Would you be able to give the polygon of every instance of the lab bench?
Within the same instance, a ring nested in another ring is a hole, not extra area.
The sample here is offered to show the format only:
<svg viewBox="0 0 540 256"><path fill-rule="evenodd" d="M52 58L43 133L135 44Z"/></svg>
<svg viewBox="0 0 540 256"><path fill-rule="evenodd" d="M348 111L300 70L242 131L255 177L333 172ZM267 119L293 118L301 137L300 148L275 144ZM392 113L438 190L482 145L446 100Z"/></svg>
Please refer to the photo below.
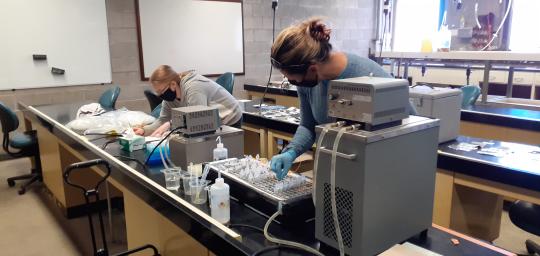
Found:
<svg viewBox="0 0 540 256"><path fill-rule="evenodd" d="M120 192L123 201L127 235L128 248L150 243L158 247L162 255L211 255L251 255L261 249L271 245L257 229L262 228L267 219L249 207L231 199L231 220L229 225L224 225L211 218L208 205L193 205L179 192L166 190L161 166L144 166L131 159L144 161L146 154L142 151L128 152L122 151L116 143L109 143L111 139L97 136L81 136L64 126L75 117L76 111L81 104L71 104L40 106L33 106L19 103L28 127L37 129L44 176L43 182L46 188L50 190L53 198L59 203L66 202L65 197L73 193L62 183L62 169L73 162L99 158L103 159L110 163L112 171L107 183ZM414 237L407 241L419 246L444 255L515 255L499 248L448 229L434 224L429 230L425 239ZM314 222L307 222L292 229L278 224L272 224L269 231L273 235L281 238L294 240L316 248L326 255L339 255L335 250L321 244L314 238ZM300 251L282 250L279 255L303 255ZM88 172L98 176L104 175L103 169L94 168ZM450 238L456 238L461 242L458 247L450 242ZM88 177L73 177L74 180L84 180ZM264 255L278 255L278 251L274 251ZM257 228L244 227L240 225L249 225Z"/></svg>
<svg viewBox="0 0 540 256"><path fill-rule="evenodd" d="M243 112L243 126L248 127L247 130L253 127L259 127L259 133L261 137L261 141L265 141L263 146L262 142L259 152L249 152L252 154L257 153L264 157L270 158L278 153L278 145L277 140L291 141L294 134L298 126L298 122L292 122L283 120L266 118L261 118L261 114L256 112ZM249 141L245 138L245 145L249 145L256 142L254 141Z"/></svg>
<svg viewBox="0 0 540 256"><path fill-rule="evenodd" d="M522 143L540 145L540 111L510 107L505 107L481 104L478 104L461 110L461 115L460 134L475 137Z"/></svg>
<svg viewBox="0 0 540 256"><path fill-rule="evenodd" d="M439 146L436 180L436 186L433 222L442 226L450 228L488 241L492 241L499 236L503 199L520 199L530 202L540 204L540 157L535 161L527 161L528 157L538 153L527 154L527 152L540 152L540 147L473 137L460 136L454 141L444 143ZM257 112L244 113L244 123L263 125L267 128L268 148L276 147L276 139L291 140L299 123L280 119L266 117L262 114ZM456 150L449 147L457 143L493 143L491 147L504 147L514 151L511 157L500 158L492 156ZM277 133L281 136L270 136ZM512 125L511 121L504 121ZM527 113L528 118L532 116ZM273 155L269 154L269 158Z"/></svg>
<svg viewBox="0 0 540 256"><path fill-rule="evenodd" d="M264 101L270 101L274 104L279 105L290 107L299 107L298 95L296 88L283 88L279 86L269 86L267 89L266 86L251 84L244 84L244 89L248 95L248 99L261 98L265 97Z"/></svg>
<svg viewBox="0 0 540 256"><path fill-rule="evenodd" d="M434 223L489 241L496 239L499 235L503 203L503 199L522 200L533 203L540 204L540 147L522 144L460 136L457 140L446 143L440 145L437 164L436 185L434 208ZM478 145L479 148L462 150L456 149L461 142L471 145ZM494 153L484 149L493 149Z"/></svg>
<svg viewBox="0 0 540 256"><path fill-rule="evenodd" d="M468 136L530 144L540 144L540 110L525 109L518 107L512 107L510 103L505 106L492 102L485 104L478 103L475 105L461 110L460 134ZM299 107L299 102L296 90L269 87L265 97L273 100L275 104L290 107ZM244 88L251 99L255 97L261 98L266 86L245 84ZM281 99L286 96L285 100Z"/></svg>

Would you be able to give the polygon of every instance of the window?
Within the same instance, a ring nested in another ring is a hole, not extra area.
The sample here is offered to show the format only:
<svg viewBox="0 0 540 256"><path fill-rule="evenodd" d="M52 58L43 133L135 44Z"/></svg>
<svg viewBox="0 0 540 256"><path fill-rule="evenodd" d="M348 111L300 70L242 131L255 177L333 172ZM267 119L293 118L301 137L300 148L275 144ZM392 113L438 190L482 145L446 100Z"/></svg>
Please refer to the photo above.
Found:
<svg viewBox="0 0 540 256"><path fill-rule="evenodd" d="M440 1L432 0L397 0L396 5L394 39L393 51L410 52L419 52L422 46L422 41L429 38L432 42L438 30ZM539 0L530 0L534 2Z"/></svg>
<svg viewBox="0 0 540 256"><path fill-rule="evenodd" d="M510 43L509 47L511 51L524 52L540 52L540 32L538 29L540 26L540 20L537 16L540 9L540 0L514 0L512 14L512 21L510 25Z"/></svg>

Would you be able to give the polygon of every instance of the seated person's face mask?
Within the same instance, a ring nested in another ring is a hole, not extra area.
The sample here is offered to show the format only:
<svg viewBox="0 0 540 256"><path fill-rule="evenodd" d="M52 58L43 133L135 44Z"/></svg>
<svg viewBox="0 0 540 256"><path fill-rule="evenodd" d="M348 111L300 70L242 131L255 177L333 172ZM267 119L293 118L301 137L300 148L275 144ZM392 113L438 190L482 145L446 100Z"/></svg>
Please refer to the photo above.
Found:
<svg viewBox="0 0 540 256"><path fill-rule="evenodd" d="M176 93L169 88L167 90L160 95L158 96L163 100L171 102L175 100L176 98Z"/></svg>
<svg viewBox="0 0 540 256"><path fill-rule="evenodd" d="M169 83L167 90L166 90L158 96L160 98L165 101L171 102L175 100L176 98L176 92L172 90L171 91L170 84Z"/></svg>

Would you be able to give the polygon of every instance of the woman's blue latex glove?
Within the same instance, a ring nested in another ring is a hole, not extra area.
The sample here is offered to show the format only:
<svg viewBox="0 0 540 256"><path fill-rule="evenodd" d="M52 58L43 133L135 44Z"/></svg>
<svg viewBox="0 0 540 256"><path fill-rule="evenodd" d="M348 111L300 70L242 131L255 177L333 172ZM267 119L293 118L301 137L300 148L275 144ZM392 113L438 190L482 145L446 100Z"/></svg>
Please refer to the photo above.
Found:
<svg viewBox="0 0 540 256"><path fill-rule="evenodd" d="M294 151L290 150L275 156L273 157L272 157L270 165L272 171L276 173L276 177L278 180L282 180L287 174L292 165L295 158L296 158L296 154Z"/></svg>

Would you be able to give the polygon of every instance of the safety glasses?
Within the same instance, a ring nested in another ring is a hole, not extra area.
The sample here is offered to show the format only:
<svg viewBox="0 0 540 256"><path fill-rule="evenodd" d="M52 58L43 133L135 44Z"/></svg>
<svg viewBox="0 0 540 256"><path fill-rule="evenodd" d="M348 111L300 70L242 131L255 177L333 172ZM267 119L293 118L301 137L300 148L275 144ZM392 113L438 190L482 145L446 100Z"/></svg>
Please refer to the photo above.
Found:
<svg viewBox="0 0 540 256"><path fill-rule="evenodd" d="M284 70L290 73L299 74L305 73L308 68L311 64L307 63L303 64L287 65L285 65L271 57L271 64L276 68L282 70Z"/></svg>

